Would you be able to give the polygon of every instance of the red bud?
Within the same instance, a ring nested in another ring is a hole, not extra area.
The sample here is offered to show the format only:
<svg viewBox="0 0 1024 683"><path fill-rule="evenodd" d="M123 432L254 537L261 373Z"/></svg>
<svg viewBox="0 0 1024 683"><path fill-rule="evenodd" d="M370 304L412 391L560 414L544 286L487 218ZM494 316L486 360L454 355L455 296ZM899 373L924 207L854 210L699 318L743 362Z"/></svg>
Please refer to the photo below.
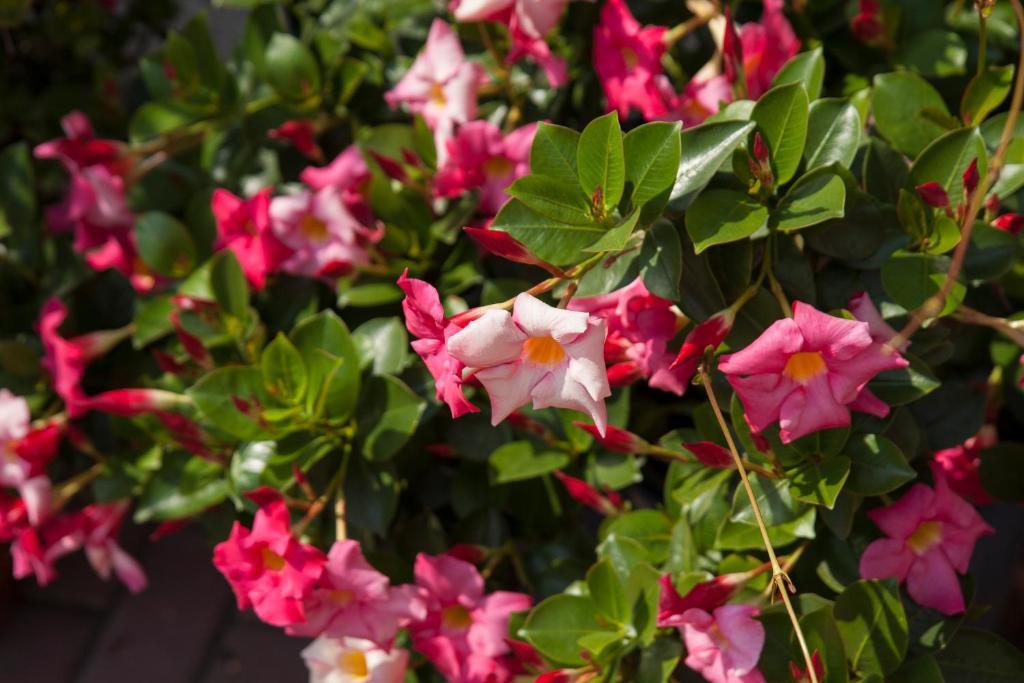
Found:
<svg viewBox="0 0 1024 683"><path fill-rule="evenodd" d="M565 275L561 270L536 256L524 245L504 231L481 228L466 227L462 228L481 248L494 255L515 262L540 267L556 275Z"/></svg>
<svg viewBox="0 0 1024 683"><path fill-rule="evenodd" d="M605 496L595 488L583 480L570 476L556 469L553 474L565 487L570 496L582 504L604 515L616 514L622 506L621 498L613 492L609 492L610 496Z"/></svg>
<svg viewBox="0 0 1024 683"><path fill-rule="evenodd" d="M789 663L791 676L796 683L808 683L812 680L808 673L803 667L792 661ZM823 681L825 677L825 671L819 651L816 648L811 655L811 662L816 675L816 680Z"/></svg>
<svg viewBox="0 0 1024 683"><path fill-rule="evenodd" d="M724 74L729 82L734 84L745 77L743 70L743 49L730 10L727 6L725 12L725 26L722 47Z"/></svg>
<svg viewBox="0 0 1024 683"><path fill-rule="evenodd" d="M769 151L760 133L761 132L756 132L754 137L753 146L753 150L754 156L757 162L762 165L767 165L769 162Z"/></svg>
<svg viewBox="0 0 1024 683"><path fill-rule="evenodd" d="M963 174L963 181L965 196L970 197L975 191L978 185L979 179L979 174L977 162L977 158L974 158Z"/></svg>
<svg viewBox="0 0 1024 683"><path fill-rule="evenodd" d="M682 444L684 448L694 454L701 463L706 466L717 469L731 469L734 465L730 452L718 444L708 441L699 441L701 442L686 443Z"/></svg>
<svg viewBox="0 0 1024 683"><path fill-rule="evenodd" d="M645 452L649 447L649 443L641 437L629 431L608 425L605 436L601 436L596 425L574 420L574 425L586 431L594 437L602 446L611 451L630 454Z"/></svg>
<svg viewBox="0 0 1024 683"><path fill-rule="evenodd" d="M315 140L315 127L311 121L304 119L288 120L276 128L268 131L268 138L288 141L302 154L318 162L323 162L323 154Z"/></svg>
<svg viewBox="0 0 1024 683"><path fill-rule="evenodd" d="M930 206L936 208L946 208L950 206L949 197L942 185L935 181L931 181L916 186L916 191L923 201Z"/></svg>
<svg viewBox="0 0 1024 683"><path fill-rule="evenodd" d="M998 229L1008 232L1014 235L1019 235L1024 227L1024 214L1019 214L1012 213L999 216L991 224Z"/></svg>
<svg viewBox="0 0 1024 683"><path fill-rule="evenodd" d="M405 182L409 179L403 167L397 162L390 158L372 150L368 150L373 159L378 163L385 174L392 178L401 182Z"/></svg>

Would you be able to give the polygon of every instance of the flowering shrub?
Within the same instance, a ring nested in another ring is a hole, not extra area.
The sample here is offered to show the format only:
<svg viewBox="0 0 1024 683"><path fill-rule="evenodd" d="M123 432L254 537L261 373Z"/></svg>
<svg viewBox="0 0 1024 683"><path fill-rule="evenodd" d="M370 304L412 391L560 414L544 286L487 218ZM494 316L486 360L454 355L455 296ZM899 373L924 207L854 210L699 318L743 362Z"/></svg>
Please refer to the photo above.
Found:
<svg viewBox="0 0 1024 683"><path fill-rule="evenodd" d="M3 334L0 357L0 541L9 544L15 576L45 584L59 577L61 557L82 550L98 573L142 591L145 573L116 540L124 522L154 523L153 539L201 523L215 545L211 556L244 610L311 643L303 653L313 682L448 680L467 683L625 681L1014 680L1024 668L1024 656L996 635L964 623L981 611L968 571L975 545L991 532L984 506L1024 500L1024 398L1020 389L1024 268L1019 260L1024 159L1020 0L953 2L944 14L906 2L655 2L539 0L224 2L248 7L241 44L223 60L200 13L142 57L122 95L111 68L131 62L130 41L109 43L92 69L70 60L97 93L74 100L46 56L29 52L62 16L74 17L82 37L145 35L170 15L162 4L82 2L9 3L0 19L25 64L0 77L17 103L38 71L61 112L5 110L0 135Z"/></svg>

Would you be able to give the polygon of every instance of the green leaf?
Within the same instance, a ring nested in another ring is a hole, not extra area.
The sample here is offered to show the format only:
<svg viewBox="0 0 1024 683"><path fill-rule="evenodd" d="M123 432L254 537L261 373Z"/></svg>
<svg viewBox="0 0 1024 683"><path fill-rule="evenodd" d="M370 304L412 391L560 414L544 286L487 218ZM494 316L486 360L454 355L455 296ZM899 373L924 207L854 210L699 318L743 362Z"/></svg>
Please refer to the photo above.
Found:
<svg viewBox="0 0 1024 683"><path fill-rule="evenodd" d="M794 470L786 471L790 481L790 490L794 498L811 504L824 506L831 510L850 473L851 464L850 459L844 456L832 456L824 459L820 462L806 462Z"/></svg>
<svg viewBox="0 0 1024 683"><path fill-rule="evenodd" d="M964 74L967 57L967 48L963 39L953 31L935 29L909 35L907 40L902 44L895 57L897 63L921 74L926 77L946 77Z"/></svg>
<svg viewBox="0 0 1024 683"><path fill-rule="evenodd" d="M876 376L869 384L870 390L889 405L902 405L916 400L932 392L940 386L940 382L925 363L911 353L902 352L903 357L910 363L909 367L886 371Z"/></svg>
<svg viewBox="0 0 1024 683"><path fill-rule="evenodd" d="M912 157L916 156L935 139L956 127L957 122L952 117L941 95L926 81L914 73L901 71L880 74L875 77L872 95L872 110L877 130L897 149Z"/></svg>
<svg viewBox="0 0 1024 683"><path fill-rule="evenodd" d="M505 190L511 196L516 198L536 213L560 223L583 226L590 226L595 223L590 211L590 201L588 196L583 193L575 179L571 181L533 174L518 179Z"/></svg>
<svg viewBox="0 0 1024 683"><path fill-rule="evenodd" d="M636 510L610 518L602 526L600 534L603 537L614 535L620 538L627 538L638 542L647 552L653 562L659 564L664 561L667 557L672 535L672 524L670 519L665 513L654 510Z"/></svg>
<svg viewBox="0 0 1024 683"><path fill-rule="evenodd" d="M244 443L233 453L229 468L230 478L234 493L240 493L252 490L261 484L263 475L270 461L276 454L276 444L272 441L256 441Z"/></svg>
<svg viewBox="0 0 1024 683"><path fill-rule="evenodd" d="M994 633L977 628L965 627L960 630L950 644L935 654L944 679L945 683L1010 683L1020 681L1021 673L1024 669L1024 655L1015 647Z"/></svg>
<svg viewBox="0 0 1024 683"><path fill-rule="evenodd" d="M825 63L822 48L818 48L797 54L782 66L772 82L772 87L794 83L799 84L803 86L811 102L820 98L825 72Z"/></svg>
<svg viewBox="0 0 1024 683"><path fill-rule="evenodd" d="M987 152L982 138L977 128L971 128L953 131L942 136L930 144L915 160L911 167L907 182L915 187L923 183L934 181L943 186L950 198L951 203L955 204L961 199L963 191L962 177L972 160L976 160L980 174L984 176L987 160Z"/></svg>
<svg viewBox="0 0 1024 683"><path fill-rule="evenodd" d="M679 284L682 271L682 259L681 246L678 233L674 225L666 221L659 221L646 233L638 259L641 276L645 285L651 293L671 301L677 300L679 296Z"/></svg>
<svg viewBox="0 0 1024 683"><path fill-rule="evenodd" d="M319 97L321 82L319 67L312 53L300 40L287 33L275 33L268 43L264 57L264 74L267 81L281 98L295 102L300 102Z"/></svg>
<svg viewBox="0 0 1024 683"><path fill-rule="evenodd" d="M223 250L213 257L210 272L210 284L216 301L223 311L237 318L244 319L249 315L249 288L244 274L234 253L229 250Z"/></svg>
<svg viewBox="0 0 1024 683"><path fill-rule="evenodd" d="M492 452L489 459L495 482L499 484L536 478L562 468L569 464L569 458L566 454L556 451L548 451L540 453L536 453L530 441L515 441L504 444Z"/></svg>
<svg viewBox="0 0 1024 683"><path fill-rule="evenodd" d="M537 126L530 152L530 169L532 174L552 177L568 182L577 182L578 177L577 164L577 149L579 144L580 134L572 129L544 122L540 122Z"/></svg>
<svg viewBox="0 0 1024 683"><path fill-rule="evenodd" d="M3 190L0 194L0 238L9 234L15 234L21 242L34 232L34 218L36 211L36 200L34 188L34 175L27 143L19 142L6 147L0 154L0 186Z"/></svg>
<svg viewBox="0 0 1024 683"><path fill-rule="evenodd" d="M889 493L917 477L916 470L909 466L903 454L897 445L887 438L873 434L858 434L848 442L845 451L852 463L850 475L847 481L847 489L852 492L867 496L875 496Z"/></svg>
<svg viewBox="0 0 1024 683"><path fill-rule="evenodd" d="M843 217L845 212L846 188L844 180L830 167L822 167L803 175L792 185L780 201L773 214L778 229L786 232L793 231L821 223L827 220Z"/></svg>
<svg viewBox="0 0 1024 683"><path fill-rule="evenodd" d="M847 671L846 654L842 638L835 620L832 607L828 606L805 614L799 620L800 625L807 642L808 650L813 653L816 649L819 654L825 670L824 682L833 683L844 683L849 680Z"/></svg>
<svg viewBox="0 0 1024 683"><path fill-rule="evenodd" d="M300 322L288 336L301 355L307 370L309 381L305 411L311 415L322 415L328 420L341 422L349 417L360 397L360 379L358 355L350 334L343 321L332 310L325 310Z"/></svg>
<svg viewBox="0 0 1024 683"><path fill-rule="evenodd" d="M148 482L139 499L134 516L137 523L192 517L225 500L229 492L229 484L224 475L223 467L202 458L181 453L165 453L160 468Z"/></svg>
<svg viewBox="0 0 1024 683"><path fill-rule="evenodd" d="M982 484L986 491L997 499L1012 502L1024 502L1024 444L1009 442L1002 442L994 446L985 449L981 452L979 473Z"/></svg>
<svg viewBox="0 0 1024 683"><path fill-rule="evenodd" d="M531 611L519 633L544 656L555 663L570 666L583 666L587 662L582 656L579 641L584 636L605 630L599 625L597 607L590 597L562 594L547 598Z"/></svg>
<svg viewBox="0 0 1024 683"><path fill-rule="evenodd" d="M185 276L194 268L196 259L196 248L190 233L184 225L168 214L152 210L138 216L135 227L135 238L140 257L151 268L158 273L169 277L178 278Z"/></svg>
<svg viewBox="0 0 1024 683"><path fill-rule="evenodd" d="M791 83L772 88L760 98L755 105L751 114L751 120L755 122L770 152L777 187L784 184L793 177L799 165L806 141L808 122L808 95L800 83Z"/></svg>
<svg viewBox="0 0 1024 683"><path fill-rule="evenodd" d="M895 581L862 580L849 585L837 599L834 608L834 616L848 656L854 669L862 674L886 675L896 670L905 656L908 645L908 624Z"/></svg>
<svg viewBox="0 0 1024 683"><path fill-rule="evenodd" d="M793 520L798 516L798 509L804 508L799 503L795 503L789 488L789 482L785 479L767 479L757 475L752 475L749 480L765 523L769 526L777 526ZM753 525L756 520L748 496L741 486L734 491L731 513L729 517L731 521Z"/></svg>
<svg viewBox="0 0 1024 683"><path fill-rule="evenodd" d="M262 373L255 367L226 366L214 370L200 378L187 392L203 415L217 428L239 438L247 440L261 440L267 438L268 432L260 417L264 410L279 406L265 389ZM240 412L235 398L247 404L246 412Z"/></svg>
<svg viewBox="0 0 1024 683"><path fill-rule="evenodd" d="M807 140L804 156L807 170L837 162L845 168L849 168L853 161L860 143L861 129L860 117L855 107L846 100L829 98L811 102L809 107Z"/></svg>
<svg viewBox="0 0 1024 683"><path fill-rule="evenodd" d="M398 302L404 297L403 292L397 285L387 282L378 282L352 286L351 280L343 279L339 283L337 304L339 308L351 307L375 307Z"/></svg>
<svg viewBox="0 0 1024 683"><path fill-rule="evenodd" d="M919 307L932 296L938 293L945 277L947 258L909 252L900 250L893 253L883 265L881 271L883 287L890 298L908 311ZM962 283L955 282L940 316L949 315L963 300L966 290Z"/></svg>
<svg viewBox="0 0 1024 683"><path fill-rule="evenodd" d="M617 114L613 111L590 122L581 134L577 151L577 162L581 186L589 199L599 190L603 209L608 212L617 205L623 194L625 178L625 166L623 142Z"/></svg>
<svg viewBox="0 0 1024 683"><path fill-rule="evenodd" d="M356 420L362 453L369 460L385 460L394 456L414 432L426 407L426 402L394 376L374 376L368 381L356 411Z"/></svg>
<svg viewBox="0 0 1024 683"><path fill-rule="evenodd" d="M632 611L620 578L611 564L608 560L601 560L592 566L585 576L590 595L601 614L616 624L630 624Z"/></svg>
<svg viewBox="0 0 1024 683"><path fill-rule="evenodd" d="M260 360L265 386L270 394L291 404L303 402L309 384L305 364L299 352L292 342L280 331L273 341L264 349Z"/></svg>
<svg viewBox="0 0 1024 683"><path fill-rule="evenodd" d="M132 116L129 126L129 140L136 143L148 140L170 130L182 127L193 120L193 115L172 105L150 101L141 105Z"/></svg>
<svg viewBox="0 0 1024 683"><path fill-rule="evenodd" d="M887 683L921 683L927 681L946 681L936 659L930 654L925 654L912 658L908 658L899 669L887 679Z"/></svg>
<svg viewBox="0 0 1024 683"><path fill-rule="evenodd" d="M972 78L963 94L960 105L961 118L965 125L974 126L980 125L992 111L999 107L1008 95L1012 86L1014 68L1011 64L1003 66L989 66L984 72L977 74Z"/></svg>
<svg viewBox="0 0 1024 683"><path fill-rule="evenodd" d="M677 636L659 636L647 647L642 650L636 679L636 683L668 683L682 655L682 646Z"/></svg>
<svg viewBox="0 0 1024 683"><path fill-rule="evenodd" d="M610 229L596 242L585 248L583 252L620 251L625 247L633 233L639 220L641 213L640 209L637 208L624 218L620 224Z"/></svg>
<svg viewBox="0 0 1024 683"><path fill-rule="evenodd" d="M372 371L374 375L399 374L410 363L408 335L403 321L395 316L386 318L374 318L364 323L353 331L352 337L360 356L362 367L372 366Z"/></svg>
<svg viewBox="0 0 1024 683"><path fill-rule="evenodd" d="M714 188L701 193L687 211L685 217L687 231L694 244L696 254L700 254L709 247L745 239L767 225L769 211L763 204L743 192L724 188Z"/></svg>
<svg viewBox="0 0 1024 683"><path fill-rule="evenodd" d="M624 136L623 143L625 158L625 179L632 187L631 201L634 208L643 207L645 223L652 221L659 216L664 207L674 183L680 160L680 123L650 122L634 129Z"/></svg>
<svg viewBox="0 0 1024 683"><path fill-rule="evenodd" d="M506 202L493 221L491 229L503 230L522 243L539 258L555 265L567 265L578 262L582 250L605 234L605 228L595 224L584 226L559 223L537 213L518 200L513 199Z"/></svg>
<svg viewBox="0 0 1024 683"><path fill-rule="evenodd" d="M685 210L710 181L719 168L731 158L734 150L747 138L755 124L745 121L725 121L716 123L707 123L691 128L683 130L680 136L681 142L681 157L675 180L670 195L668 205L669 210L675 213Z"/></svg>
<svg viewBox="0 0 1024 683"><path fill-rule="evenodd" d="M387 537L393 519L398 507L400 488L400 481L391 470L366 462L360 458L353 458L349 465L349 470L345 476L344 491L346 522L356 529L365 529L381 537Z"/></svg>

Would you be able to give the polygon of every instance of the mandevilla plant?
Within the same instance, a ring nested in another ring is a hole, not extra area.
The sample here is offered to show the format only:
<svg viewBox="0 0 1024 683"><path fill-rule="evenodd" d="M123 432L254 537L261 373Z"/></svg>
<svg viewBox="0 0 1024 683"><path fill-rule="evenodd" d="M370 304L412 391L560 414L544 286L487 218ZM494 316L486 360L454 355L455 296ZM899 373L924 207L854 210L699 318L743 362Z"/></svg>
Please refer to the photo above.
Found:
<svg viewBox="0 0 1024 683"><path fill-rule="evenodd" d="M992 505L1019 519L1024 493L1024 269L1018 237L1024 225L1024 11L1019 0L936 3L913 0L728 1L410 0L222 1L248 9L238 46L215 44L203 13L185 20L103 96L70 97L61 68L35 52L67 3L14 3L0 15L17 68L0 76L4 91L23 94L35 73L62 108L58 138L53 111L0 113L2 337L0 348L0 541L10 544L14 576L55 581L61 557L83 549L96 572L142 591L145 571L117 542L123 521L156 525L156 537L199 522L215 544L211 559L236 594L238 608L311 643L303 652L313 683L508 682L1010 681L1024 677L1024 653L975 623L995 589L978 590L968 571L975 546L997 530ZM139 1L116 14L121 35L158 26L167 8L142 16ZM106 3L82 2L81 34L100 35ZM110 55L82 71L99 84L130 48L109 45Z"/></svg>

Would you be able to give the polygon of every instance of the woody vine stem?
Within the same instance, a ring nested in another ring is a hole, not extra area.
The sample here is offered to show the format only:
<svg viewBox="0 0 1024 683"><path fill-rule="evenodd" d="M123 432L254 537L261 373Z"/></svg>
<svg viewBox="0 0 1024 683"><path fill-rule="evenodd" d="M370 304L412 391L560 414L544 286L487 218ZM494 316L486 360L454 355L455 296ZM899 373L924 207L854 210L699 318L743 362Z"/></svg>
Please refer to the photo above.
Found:
<svg viewBox="0 0 1024 683"><path fill-rule="evenodd" d="M795 593L796 589L785 570L781 567L769 537L766 526L742 459L735 444L716 397L708 369L710 361L706 355L700 366L700 376L717 421L725 438L745 491L750 502L757 525L772 568L772 585L778 592L789 616L804 659L808 677L812 683L819 683L808 646L790 599L789 593Z"/></svg>

